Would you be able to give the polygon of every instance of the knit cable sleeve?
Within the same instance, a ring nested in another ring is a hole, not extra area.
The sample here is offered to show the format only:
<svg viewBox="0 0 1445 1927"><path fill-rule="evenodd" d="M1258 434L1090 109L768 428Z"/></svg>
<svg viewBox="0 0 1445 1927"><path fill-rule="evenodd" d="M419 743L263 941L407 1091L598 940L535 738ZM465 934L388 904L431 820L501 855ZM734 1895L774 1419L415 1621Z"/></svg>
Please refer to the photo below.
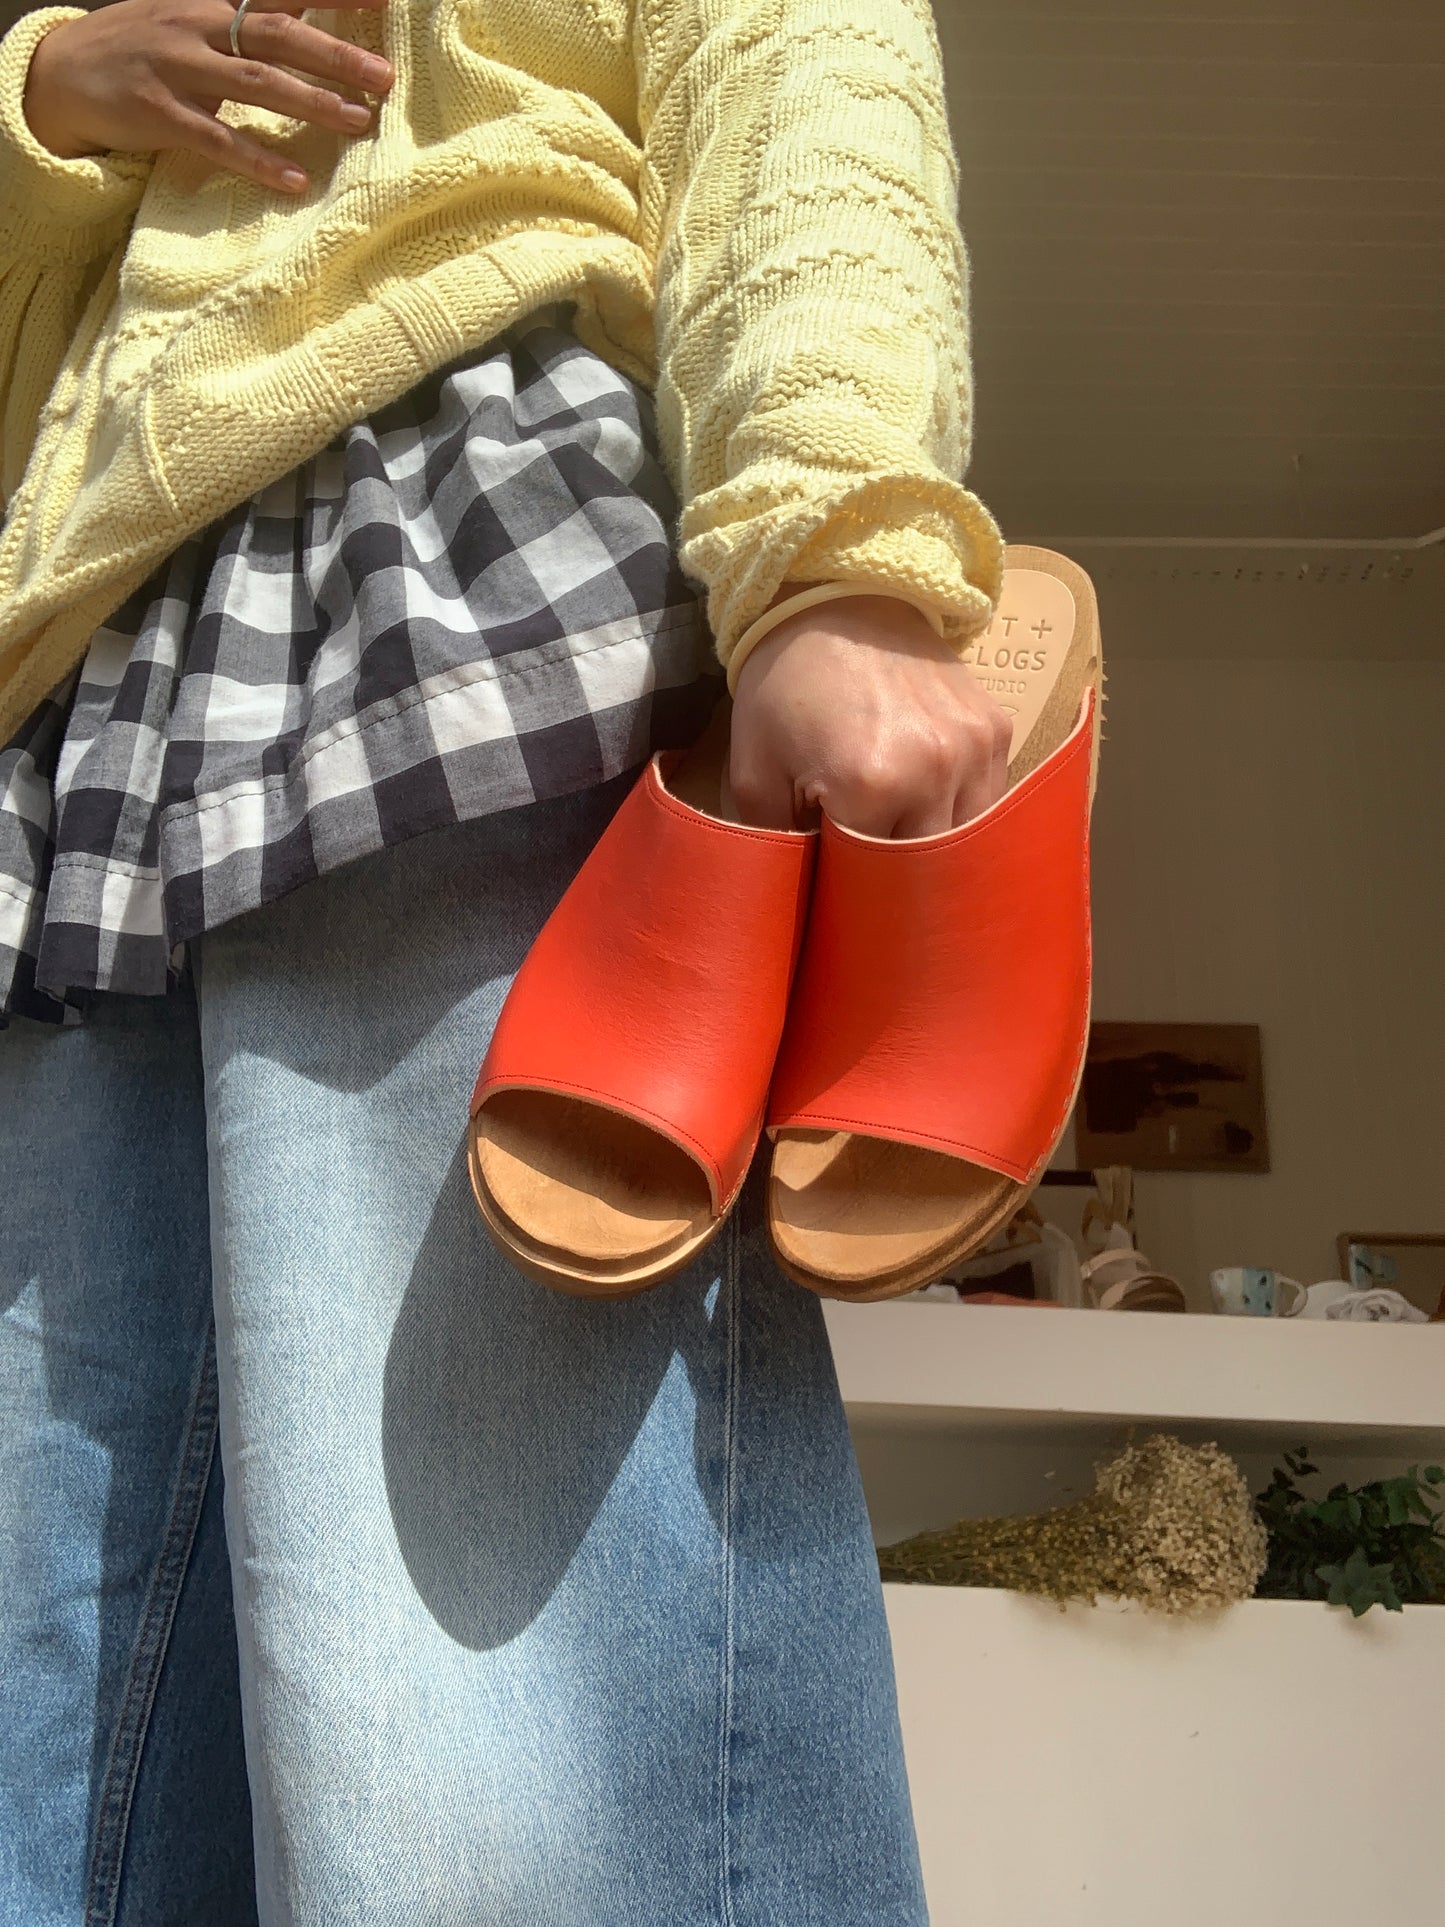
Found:
<svg viewBox="0 0 1445 1927"><path fill-rule="evenodd" d="M56 158L33 137L24 114L24 94L31 58L42 37L67 20L85 18L84 9L55 6L24 15L0 42L0 496L8 503L28 459L38 419L84 309L106 269L121 252L152 165L150 156L116 155L70 160Z"/></svg>
<svg viewBox="0 0 1445 1927"><path fill-rule="evenodd" d="M722 661L786 579L902 590L937 611L945 636L965 638L986 624L1001 581L1002 543L992 516L962 484L971 431L966 259L956 217L957 169L946 118L940 55L928 0L876 0L852 10L834 0L638 0L635 35L643 148L642 236L656 256L659 436L681 494L681 563L704 587Z"/></svg>

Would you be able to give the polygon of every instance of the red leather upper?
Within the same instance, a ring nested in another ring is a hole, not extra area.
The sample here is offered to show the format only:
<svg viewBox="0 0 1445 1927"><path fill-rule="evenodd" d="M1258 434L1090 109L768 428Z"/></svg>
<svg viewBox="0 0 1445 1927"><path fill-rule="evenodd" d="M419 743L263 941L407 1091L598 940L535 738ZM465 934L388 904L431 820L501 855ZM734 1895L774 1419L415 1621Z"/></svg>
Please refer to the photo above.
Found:
<svg viewBox="0 0 1445 1927"><path fill-rule="evenodd" d="M1088 827L1094 696L1090 691L1071 737L985 815L937 838L892 842L867 839L825 823L808 930L769 1106L768 1125L851 1131L941 1150L1023 1182L1029 1182L1053 1150L1073 1100L1086 1044L1090 983Z"/></svg>
<svg viewBox="0 0 1445 1927"><path fill-rule="evenodd" d="M740 1186L756 1144L801 938L818 838L747 828L704 816L666 791L662 778L669 761L658 757L641 776L532 946L504 1004L474 1092L472 1113L499 1090L520 1087L562 1093L605 1105L650 1125L689 1152L704 1170L719 1212Z"/></svg>

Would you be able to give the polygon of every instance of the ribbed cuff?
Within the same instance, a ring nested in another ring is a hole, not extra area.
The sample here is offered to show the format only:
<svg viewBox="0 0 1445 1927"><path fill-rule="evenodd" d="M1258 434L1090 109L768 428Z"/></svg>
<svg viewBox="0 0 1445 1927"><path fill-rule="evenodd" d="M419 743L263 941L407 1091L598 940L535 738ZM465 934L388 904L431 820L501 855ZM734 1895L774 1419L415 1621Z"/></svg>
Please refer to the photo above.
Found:
<svg viewBox="0 0 1445 1927"><path fill-rule="evenodd" d="M153 164L151 155L119 154L65 160L54 155L35 138L24 115L24 95L32 57L43 37L61 24L86 17L84 8L50 7L24 15L0 42L0 230L11 245L55 260L73 260L100 246L112 224L134 212Z"/></svg>
<svg viewBox="0 0 1445 1927"><path fill-rule="evenodd" d="M707 587L709 616L719 658L728 669L741 642L786 581L849 585L851 593L893 595L919 606L943 639L960 647L988 624L1001 587L1003 543L994 519L971 492L936 471L895 471L857 478L831 478L800 463L791 475L775 475L761 488L743 476L688 504L680 520L680 557L685 572Z"/></svg>

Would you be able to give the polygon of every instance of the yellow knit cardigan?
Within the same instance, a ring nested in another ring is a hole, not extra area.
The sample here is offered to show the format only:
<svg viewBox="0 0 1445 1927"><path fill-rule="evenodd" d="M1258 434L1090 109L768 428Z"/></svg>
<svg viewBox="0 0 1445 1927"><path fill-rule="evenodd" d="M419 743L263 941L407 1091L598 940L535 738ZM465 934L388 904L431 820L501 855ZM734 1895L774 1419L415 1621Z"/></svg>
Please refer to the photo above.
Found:
<svg viewBox="0 0 1445 1927"><path fill-rule="evenodd" d="M298 203L178 153L58 161L29 134L21 103L38 37L79 10L52 8L23 18L0 45L0 580L0 742L79 659L91 631L185 538L316 452L331 438L540 304L573 298L582 341L656 390L661 447L681 500L680 561L702 585L722 660L784 581L846 581L912 593L958 638L983 626L999 585L1000 537L988 513L962 485L971 414L963 255L936 37L927 0L394 0L383 15L343 11L321 22L391 58L397 75L373 136L349 139L245 108L223 110L297 157L313 180Z"/></svg>

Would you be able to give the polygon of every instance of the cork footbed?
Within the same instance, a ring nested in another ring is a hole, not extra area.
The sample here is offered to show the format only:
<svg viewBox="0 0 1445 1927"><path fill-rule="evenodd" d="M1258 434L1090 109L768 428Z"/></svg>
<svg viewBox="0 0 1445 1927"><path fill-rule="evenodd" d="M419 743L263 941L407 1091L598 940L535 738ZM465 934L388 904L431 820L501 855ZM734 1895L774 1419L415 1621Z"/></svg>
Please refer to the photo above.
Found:
<svg viewBox="0 0 1445 1927"><path fill-rule="evenodd" d="M522 1272L577 1296L623 1297L645 1289L684 1267L718 1229L705 1174L683 1150L636 1121L587 1102L551 1093L519 1090L498 1093L473 1121L469 1136L469 1163L475 1197L492 1235Z"/></svg>
<svg viewBox="0 0 1445 1927"><path fill-rule="evenodd" d="M888 1299L916 1289L980 1248L1004 1225L1034 1189L946 1154L852 1133L785 1129L776 1132L769 1191L769 1220L775 1255L787 1274L821 1295L864 1301ZM981 681L1015 716L1008 782L1012 788L1051 754L1074 729L1085 692L1091 685L1102 698L1102 660L1093 584L1078 565L1047 550L1011 545L1006 554L1003 590L994 623L966 656ZM1022 663L1011 640L1045 612L1054 625L1047 651L1031 646ZM1090 796L1097 776L1098 710L1096 705Z"/></svg>
<svg viewBox="0 0 1445 1927"><path fill-rule="evenodd" d="M628 1297L666 1279L686 1266L720 1228L706 1175L684 1149L636 1120L584 1100L544 1091L512 1090L495 1094L469 1126L469 1166L475 1198L493 1238L523 1273L574 1296ZM703 737L667 783L670 791L704 814L736 821L726 783L727 705L722 705Z"/></svg>

